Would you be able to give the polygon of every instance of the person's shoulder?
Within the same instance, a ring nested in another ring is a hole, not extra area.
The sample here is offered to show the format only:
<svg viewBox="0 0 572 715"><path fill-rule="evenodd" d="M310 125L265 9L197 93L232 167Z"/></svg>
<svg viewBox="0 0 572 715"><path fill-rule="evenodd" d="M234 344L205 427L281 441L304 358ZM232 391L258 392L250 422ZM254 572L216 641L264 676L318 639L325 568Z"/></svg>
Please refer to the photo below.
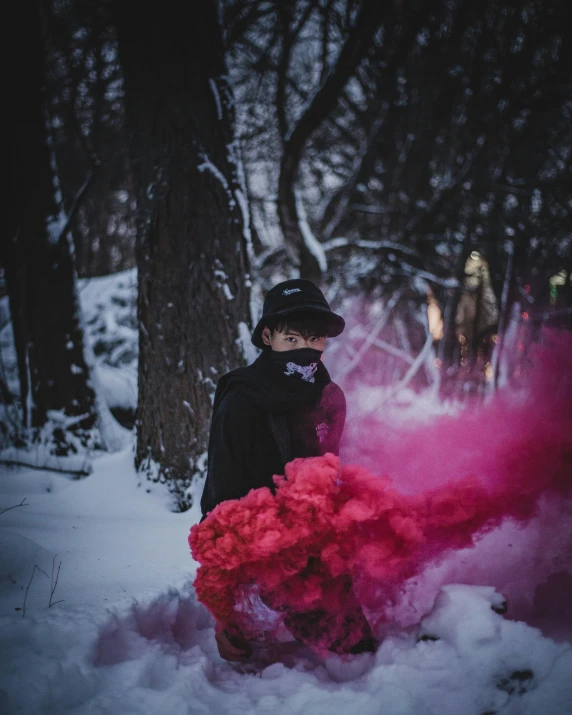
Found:
<svg viewBox="0 0 572 715"><path fill-rule="evenodd" d="M226 402L229 396L233 394L232 402L236 399L234 395L239 391L235 388L242 382L249 379L250 375L250 366L248 367L242 367L234 369L224 374L219 379L216 388L214 400L214 407L216 411L222 402Z"/></svg>
<svg viewBox="0 0 572 715"><path fill-rule="evenodd" d="M346 400L345 395L341 387L335 382L331 381L324 389L323 395L328 404L339 405L344 404L345 406Z"/></svg>
<svg viewBox="0 0 572 715"><path fill-rule="evenodd" d="M336 383L332 381L324 388L329 391L332 394L339 395L343 397L345 396L342 388Z"/></svg>
<svg viewBox="0 0 572 715"><path fill-rule="evenodd" d="M233 412L237 410L243 410L252 407L253 403L241 390L234 388L227 391L221 399L217 406L217 409L222 411L229 412L227 411Z"/></svg>

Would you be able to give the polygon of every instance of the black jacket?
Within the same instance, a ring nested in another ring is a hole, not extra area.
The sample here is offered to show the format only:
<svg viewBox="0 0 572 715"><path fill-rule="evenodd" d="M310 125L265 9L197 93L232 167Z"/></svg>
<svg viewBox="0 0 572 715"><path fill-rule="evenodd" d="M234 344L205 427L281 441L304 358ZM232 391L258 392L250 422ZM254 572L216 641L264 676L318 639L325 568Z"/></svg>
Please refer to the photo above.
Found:
<svg viewBox="0 0 572 715"><path fill-rule="evenodd" d="M272 475L283 474L285 463L297 457L317 456L330 452L337 454L345 420L346 407L344 394L340 387L332 382L324 365L320 362L314 383L305 382L296 376L285 377L271 360L269 352L264 351L252 365L229 372L219 380L215 396L208 452L208 473L201 501L201 508L204 516L222 501L244 497L251 489L267 486L274 491Z"/></svg>

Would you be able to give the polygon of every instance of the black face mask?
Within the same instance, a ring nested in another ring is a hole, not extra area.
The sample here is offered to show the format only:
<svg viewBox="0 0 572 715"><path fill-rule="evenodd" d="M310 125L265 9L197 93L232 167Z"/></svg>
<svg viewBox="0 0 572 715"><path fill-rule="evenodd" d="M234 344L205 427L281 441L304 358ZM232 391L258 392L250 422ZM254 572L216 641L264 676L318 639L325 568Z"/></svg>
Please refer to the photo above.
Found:
<svg viewBox="0 0 572 715"><path fill-rule="evenodd" d="M307 382L315 382L314 376L318 368L323 351L311 348L300 348L281 352L275 351L271 351L271 357L273 362L280 370L284 374L288 376L295 376Z"/></svg>

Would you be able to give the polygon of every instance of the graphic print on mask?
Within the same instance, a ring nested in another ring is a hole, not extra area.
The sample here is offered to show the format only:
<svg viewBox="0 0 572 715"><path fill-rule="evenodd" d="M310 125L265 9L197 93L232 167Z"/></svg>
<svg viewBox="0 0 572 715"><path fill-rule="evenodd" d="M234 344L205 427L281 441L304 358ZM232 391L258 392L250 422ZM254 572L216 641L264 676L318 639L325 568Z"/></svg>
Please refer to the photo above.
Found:
<svg viewBox="0 0 572 715"><path fill-rule="evenodd" d="M271 357L273 362L281 371L284 375L289 376L293 375L307 382L312 383L316 382L314 376L318 368L322 354L322 351L312 348L302 348L285 351L271 351Z"/></svg>
<svg viewBox="0 0 572 715"><path fill-rule="evenodd" d="M309 364L311 365L305 366L299 365L293 362L288 362L286 365L287 370L283 373L288 376L297 373L301 375L301 379L305 381L313 383L315 380L314 375L317 370L318 362Z"/></svg>

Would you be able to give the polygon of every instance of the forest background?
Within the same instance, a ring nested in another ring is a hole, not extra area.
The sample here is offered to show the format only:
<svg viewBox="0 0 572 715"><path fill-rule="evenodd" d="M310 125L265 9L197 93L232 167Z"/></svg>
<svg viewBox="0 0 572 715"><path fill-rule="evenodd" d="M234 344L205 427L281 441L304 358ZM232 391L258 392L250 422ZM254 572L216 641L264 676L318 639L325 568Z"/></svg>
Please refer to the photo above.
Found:
<svg viewBox="0 0 572 715"><path fill-rule="evenodd" d="M55 466L81 474L89 471L89 455L119 447L126 429L136 431L135 464L143 476L169 484L177 510L189 508L191 480L204 473L211 402L218 377L256 356L248 338L266 289L279 280L300 276L317 281L333 307L347 316L347 338L330 349L334 376L342 385L384 389L386 403L407 385L447 400L484 400L500 385L518 381L530 343L541 340L543 327L572 327L571 14L567 1L451 0L205 0L201 3L67 0L38 0L12 5L9 137L11 156L9 223L0 247L0 461ZM119 275L107 297L110 309L81 314L79 295L110 273ZM125 400L125 380L137 393Z"/></svg>

